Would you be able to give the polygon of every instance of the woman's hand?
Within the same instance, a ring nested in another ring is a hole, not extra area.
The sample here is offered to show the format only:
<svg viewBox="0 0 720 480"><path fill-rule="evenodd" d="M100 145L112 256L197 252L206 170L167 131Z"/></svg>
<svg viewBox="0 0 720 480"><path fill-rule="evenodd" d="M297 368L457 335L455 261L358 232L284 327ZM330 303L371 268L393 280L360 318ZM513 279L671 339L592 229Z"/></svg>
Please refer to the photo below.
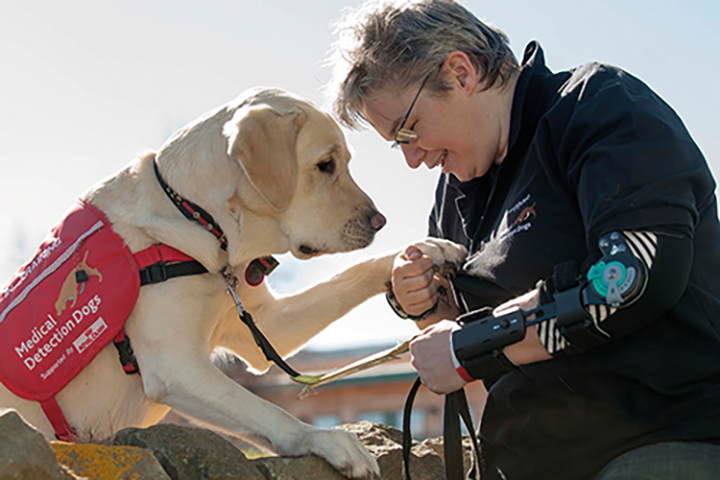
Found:
<svg viewBox="0 0 720 480"><path fill-rule="evenodd" d="M392 272L392 286L396 299L406 313L415 316L419 316L434 306L438 300L438 285L433 280L434 272L432 259L424 254L416 247L412 245L396 256Z"/></svg>
<svg viewBox="0 0 720 480"><path fill-rule="evenodd" d="M432 258L424 254L415 246L409 246L401 253L396 256L392 273L392 284L393 292L398 302L405 312L414 316L419 316L437 304L435 312L424 319L416 321L418 328L422 329L444 319L453 319L459 315L459 311L451 294L452 288L448 279L435 273Z"/></svg>
<svg viewBox="0 0 720 480"><path fill-rule="evenodd" d="M448 394L463 388L467 383L455 369L452 358L451 345L451 337L453 332L461 328L455 321L443 320L424 329L410 344L410 349L412 356L411 363L418 372L422 381L429 389L438 394Z"/></svg>
<svg viewBox="0 0 720 480"><path fill-rule="evenodd" d="M439 394L448 394L463 388L467 383L455 369L452 357L451 346L451 335L462 327L453 321L443 320L424 329L410 344L410 349L412 356L411 363L418 372L423 383L432 391ZM505 347L504 352L508 358L517 365L527 364L552 358L540 341L535 327L529 327L522 341ZM539 302L539 295L536 289L527 294L512 300L496 308L493 313L498 316L503 314L514 308L519 308L526 311L536 308Z"/></svg>

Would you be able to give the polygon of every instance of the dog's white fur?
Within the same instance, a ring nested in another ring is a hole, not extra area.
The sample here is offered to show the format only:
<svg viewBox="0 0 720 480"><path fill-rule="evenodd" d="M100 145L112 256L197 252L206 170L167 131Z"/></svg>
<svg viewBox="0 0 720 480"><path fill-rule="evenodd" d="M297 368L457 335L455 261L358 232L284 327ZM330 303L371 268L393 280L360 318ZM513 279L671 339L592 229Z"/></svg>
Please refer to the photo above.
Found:
<svg viewBox="0 0 720 480"><path fill-rule="evenodd" d="M265 371L270 365L239 318L219 271L228 263L241 278L247 263L258 257L290 251L298 258L362 248L371 242L380 218L371 201L351 179L347 166L350 156L343 134L334 121L305 101L276 89L254 89L204 116L171 137L156 154L149 154L87 193L86 199L104 211L131 251L136 252L157 243L169 244L201 262L212 273L179 278L143 287L126 329L143 375L126 375L120 366L115 348L110 344L56 396L68 422L78 430L103 438L122 428L148 426L160 420L170 408L232 434L265 440L279 454L295 456L313 453L326 459L337 469L355 478L379 475L378 465L352 433L321 429L303 423L227 378L211 361L211 352L220 347L234 352L257 371ZM324 328L363 301L385 290L395 254L363 261L329 280L295 295L277 296L264 283L254 288L241 281L236 293L281 356L290 356ZM227 254L220 249L216 238L180 214L161 190L152 169L155 159L164 178L175 190L210 212L228 236ZM19 398L0 384L0 406L15 409L49 439L54 439L53 429L37 403ZM417 244L438 263L460 261L465 249L440 241L426 240Z"/></svg>

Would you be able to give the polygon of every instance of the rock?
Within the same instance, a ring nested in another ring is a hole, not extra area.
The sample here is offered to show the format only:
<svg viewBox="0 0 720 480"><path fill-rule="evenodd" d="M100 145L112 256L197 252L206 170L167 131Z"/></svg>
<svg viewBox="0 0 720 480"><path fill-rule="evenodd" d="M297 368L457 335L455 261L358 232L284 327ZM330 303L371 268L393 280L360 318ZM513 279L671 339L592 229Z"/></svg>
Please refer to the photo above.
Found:
<svg viewBox="0 0 720 480"><path fill-rule="evenodd" d="M376 459L381 469L381 480L404 480L404 469L402 455L402 432L398 429L381 424L376 424L369 422L361 422L356 424L343 425L338 428L354 433ZM431 448L426 445L413 442L410 461L410 473L412 480L432 480L444 478L445 474L443 458Z"/></svg>
<svg viewBox="0 0 720 480"><path fill-rule="evenodd" d="M263 474L237 449L217 434L206 429L179 426L168 424L161 424L144 429L130 428L119 431L112 439L113 445L126 445L150 449L172 480L214 480L251 479L264 480Z"/></svg>
<svg viewBox="0 0 720 480"><path fill-rule="evenodd" d="M473 461L472 444L470 437L466 435L462 437L462 442L464 454L463 462L464 464L464 469L466 476L472 464ZM425 440L420 444L431 449L442 458L444 459L444 446L442 436L437 438L430 438Z"/></svg>
<svg viewBox="0 0 720 480"><path fill-rule="evenodd" d="M268 457L251 460L219 435L208 430L167 424L156 425L147 429L124 429L112 438L113 446L89 444L70 444L55 442L50 446L39 433L24 424L18 415L13 412L0 417L0 480L33 479L48 479L69 480L75 478L69 474L66 466L89 479L119 478L210 480L254 479L259 480L311 480L319 479L338 480L345 478L321 458L312 455L298 458ZM337 427L355 434L377 460L381 467L381 480L404 480L404 469L402 459L402 434L400 430L381 424L361 423ZM420 443L414 441L411 452L410 471L412 480L444 479L441 439L430 439ZM465 443L469 461L469 443Z"/></svg>
<svg viewBox="0 0 720 480"><path fill-rule="evenodd" d="M361 422L356 424L343 425L338 428L354 433L376 459L381 469L381 480L404 480L404 469L402 457L402 432L396 428L370 422ZM314 456L296 458L276 457L261 458L253 461L269 480L304 480L327 479L332 480L345 478L322 459ZM444 478L445 472L442 457L430 446L414 442L411 452L410 469L412 480L434 480Z"/></svg>
<svg viewBox="0 0 720 480"><path fill-rule="evenodd" d="M170 478L151 451L137 447L123 446L113 446L90 444L75 444L60 442L52 442L51 445L60 464L72 470L75 474L80 475L93 479L129 479L138 478L146 480L169 480Z"/></svg>
<svg viewBox="0 0 720 480"><path fill-rule="evenodd" d="M293 458L285 457L267 457L256 459L252 461L264 475L267 480L292 480L305 479L341 480L345 478L324 460L314 455Z"/></svg>
<svg viewBox="0 0 720 480"><path fill-rule="evenodd" d="M24 479L33 480L50 479L67 480L75 478L59 465L50 445L40 433L25 423L15 411L8 411L0 416L0 480L9 480Z"/></svg>

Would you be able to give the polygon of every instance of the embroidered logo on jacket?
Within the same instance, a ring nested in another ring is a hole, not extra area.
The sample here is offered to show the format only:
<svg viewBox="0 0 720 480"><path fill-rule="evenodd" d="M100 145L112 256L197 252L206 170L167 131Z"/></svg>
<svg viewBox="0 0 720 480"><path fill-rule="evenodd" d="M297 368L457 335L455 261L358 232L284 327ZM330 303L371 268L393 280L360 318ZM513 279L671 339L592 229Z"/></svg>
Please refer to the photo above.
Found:
<svg viewBox="0 0 720 480"><path fill-rule="evenodd" d="M536 202L531 205L524 208L516 218L511 227L511 229L517 226L530 220L530 218L537 216L535 209Z"/></svg>
<svg viewBox="0 0 720 480"><path fill-rule="evenodd" d="M528 230L532 227L532 220L537 217L536 207L537 201L530 204L531 194L528 193L526 196L517 202L509 209L505 213L503 219L496 232L498 233L492 235L492 238L503 238L512 236L520 232ZM514 217L514 220L510 220Z"/></svg>

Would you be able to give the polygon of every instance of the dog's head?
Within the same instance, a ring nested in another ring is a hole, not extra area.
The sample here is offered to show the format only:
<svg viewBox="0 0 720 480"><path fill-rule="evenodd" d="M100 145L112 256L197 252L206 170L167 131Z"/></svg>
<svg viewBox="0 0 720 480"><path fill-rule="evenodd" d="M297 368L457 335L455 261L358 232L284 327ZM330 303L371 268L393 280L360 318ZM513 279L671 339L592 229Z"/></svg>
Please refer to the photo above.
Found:
<svg viewBox="0 0 720 480"><path fill-rule="evenodd" d="M307 102L277 89L258 90L236 110L232 119L226 123L223 132L227 139L228 154L239 163L252 186L266 204L266 211L280 222L282 232L289 240L291 252L298 258L306 258L325 253L348 251L365 247L371 243L376 232L385 225L385 219L377 210L370 198L359 188L350 175L348 165L351 156L342 131L333 119Z"/></svg>

